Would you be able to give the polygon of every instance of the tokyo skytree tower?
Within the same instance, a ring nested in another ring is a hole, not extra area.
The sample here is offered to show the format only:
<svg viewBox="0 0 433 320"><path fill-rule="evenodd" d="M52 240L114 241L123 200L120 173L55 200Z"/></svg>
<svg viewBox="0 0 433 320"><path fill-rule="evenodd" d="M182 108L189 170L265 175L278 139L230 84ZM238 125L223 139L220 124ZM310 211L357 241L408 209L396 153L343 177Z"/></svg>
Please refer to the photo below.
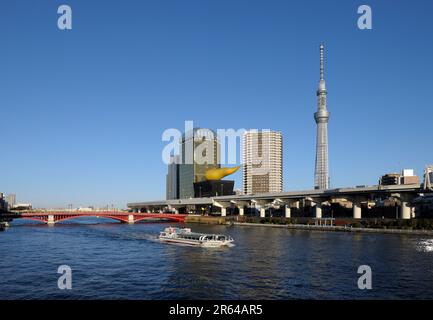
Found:
<svg viewBox="0 0 433 320"><path fill-rule="evenodd" d="M315 179L314 183L315 189L319 189L324 190L329 188L328 154L328 134L327 125L330 115L327 109L327 94L324 77L324 46L323 43L320 47L320 77L319 86L317 92L318 110L313 114L317 125L316 155L315 164Z"/></svg>

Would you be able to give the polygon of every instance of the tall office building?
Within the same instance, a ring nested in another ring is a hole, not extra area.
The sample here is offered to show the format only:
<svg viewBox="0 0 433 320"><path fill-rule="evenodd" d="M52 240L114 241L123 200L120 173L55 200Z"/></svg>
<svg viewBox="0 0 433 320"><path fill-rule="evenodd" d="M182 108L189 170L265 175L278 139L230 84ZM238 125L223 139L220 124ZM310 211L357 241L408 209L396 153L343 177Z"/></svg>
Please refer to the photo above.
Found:
<svg viewBox="0 0 433 320"><path fill-rule="evenodd" d="M4 198L4 195L1 191L0 193L0 212L5 211L7 211L7 204Z"/></svg>
<svg viewBox="0 0 433 320"><path fill-rule="evenodd" d="M243 189L245 194L267 193L274 192L282 192L283 187L282 162L282 136L281 132L269 131L247 131L243 136Z"/></svg>
<svg viewBox="0 0 433 320"><path fill-rule="evenodd" d="M324 190L329 188L328 156L328 134L327 125L329 118L329 113L327 109L327 94L324 77L324 46L320 44L320 77L319 86L317 93L318 110L313 114L317 125L316 155L315 164L315 171L314 188Z"/></svg>
<svg viewBox="0 0 433 320"><path fill-rule="evenodd" d="M433 190L433 165L428 165L425 170L424 183L424 189L428 189Z"/></svg>
<svg viewBox="0 0 433 320"><path fill-rule="evenodd" d="M168 165L168 170L166 178L166 199L169 200L178 199L179 197L179 167L178 160L179 156L177 155L175 156L171 156L170 158L170 162Z"/></svg>
<svg viewBox="0 0 433 320"><path fill-rule="evenodd" d="M179 164L179 199L192 198L194 197L194 183L204 181L206 171L213 168L220 168L220 145L218 141L217 136L211 129L195 128L190 132L188 132L183 135L180 148L181 148L181 164Z"/></svg>
<svg viewBox="0 0 433 320"><path fill-rule="evenodd" d="M8 194L6 197L6 201L8 205L9 210L10 209L13 208L16 204L16 195L14 194Z"/></svg>

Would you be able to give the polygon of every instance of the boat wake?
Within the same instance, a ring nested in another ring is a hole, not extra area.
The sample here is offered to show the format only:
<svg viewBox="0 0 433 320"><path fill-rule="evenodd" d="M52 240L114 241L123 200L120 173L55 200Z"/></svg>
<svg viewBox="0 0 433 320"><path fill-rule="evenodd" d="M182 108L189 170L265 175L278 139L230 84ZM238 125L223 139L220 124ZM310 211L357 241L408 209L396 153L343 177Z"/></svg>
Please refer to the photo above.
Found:
<svg viewBox="0 0 433 320"><path fill-rule="evenodd" d="M433 252L433 239L428 239L419 242L417 248L418 251L427 252Z"/></svg>
<svg viewBox="0 0 433 320"><path fill-rule="evenodd" d="M152 242L160 242L160 241L156 235L148 234L144 234L146 235L141 235L140 237L136 237L139 238L137 239L144 240Z"/></svg>

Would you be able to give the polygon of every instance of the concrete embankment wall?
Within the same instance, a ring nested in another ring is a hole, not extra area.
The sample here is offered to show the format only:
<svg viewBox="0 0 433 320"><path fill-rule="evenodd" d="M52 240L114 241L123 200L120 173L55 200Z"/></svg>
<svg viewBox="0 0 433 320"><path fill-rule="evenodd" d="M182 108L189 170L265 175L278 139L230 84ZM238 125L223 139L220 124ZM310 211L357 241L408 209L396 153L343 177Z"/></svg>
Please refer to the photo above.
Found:
<svg viewBox="0 0 433 320"><path fill-rule="evenodd" d="M280 228L292 229L305 230L328 231L353 232L376 233L399 234L422 235L426 235L433 236L433 230L418 230L396 229L385 229L363 228L356 228L337 226L327 226L305 225L301 225L291 224L287 225L271 224L249 223L245 223L233 222L234 225L241 226L263 227Z"/></svg>
<svg viewBox="0 0 433 320"><path fill-rule="evenodd" d="M195 215L190 215L186 217L185 222L186 223L193 223L212 224L226 224L226 219L222 217L203 216Z"/></svg>

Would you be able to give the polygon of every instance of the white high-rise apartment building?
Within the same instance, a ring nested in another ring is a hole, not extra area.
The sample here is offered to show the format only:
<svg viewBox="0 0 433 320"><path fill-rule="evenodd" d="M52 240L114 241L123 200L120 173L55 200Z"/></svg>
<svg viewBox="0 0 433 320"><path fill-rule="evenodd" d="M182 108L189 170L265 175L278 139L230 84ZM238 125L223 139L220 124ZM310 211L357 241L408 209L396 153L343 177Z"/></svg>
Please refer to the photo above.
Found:
<svg viewBox="0 0 433 320"><path fill-rule="evenodd" d="M261 131L251 130L244 133L243 138L243 190L245 194L255 194L275 192L282 192L283 186L282 163L282 133L278 132L266 130Z"/></svg>

